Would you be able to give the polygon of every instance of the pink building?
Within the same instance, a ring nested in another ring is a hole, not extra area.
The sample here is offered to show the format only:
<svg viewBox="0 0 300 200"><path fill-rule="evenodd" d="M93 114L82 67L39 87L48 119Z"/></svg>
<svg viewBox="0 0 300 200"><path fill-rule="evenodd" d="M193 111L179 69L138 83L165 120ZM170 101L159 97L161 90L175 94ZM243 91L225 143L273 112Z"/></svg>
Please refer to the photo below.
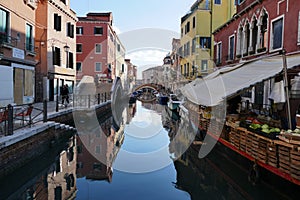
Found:
<svg viewBox="0 0 300 200"><path fill-rule="evenodd" d="M78 82L81 78L85 75L91 76L101 81L112 81L112 73L115 67L115 32L112 27L113 19L112 12L107 13L89 13L84 17L78 17L76 32L77 45L76 49L77 55L76 71L77 71L76 78Z"/></svg>

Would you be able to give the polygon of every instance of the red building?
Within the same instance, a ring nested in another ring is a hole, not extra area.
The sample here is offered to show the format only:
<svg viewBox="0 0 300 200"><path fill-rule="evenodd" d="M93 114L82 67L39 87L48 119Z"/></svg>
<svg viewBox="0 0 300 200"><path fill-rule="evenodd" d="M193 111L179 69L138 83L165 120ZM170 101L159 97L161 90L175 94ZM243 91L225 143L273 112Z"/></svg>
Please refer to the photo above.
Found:
<svg viewBox="0 0 300 200"><path fill-rule="evenodd" d="M300 30L299 21L300 17L299 13L300 9L298 0L284 0L280 1L268 0L238 0L237 12L232 19L214 31L215 47L215 61L217 66L224 66L232 63L236 63L247 60L279 52L284 48L289 53L298 51L300 46Z"/></svg>
<svg viewBox="0 0 300 200"><path fill-rule="evenodd" d="M114 70L115 62L115 40L116 34L112 27L113 19L112 12L106 13L89 13L84 17L78 17L76 32L77 45L76 50L77 54L76 73L76 78L78 82L85 75L92 76L100 80L107 81L111 81L112 77L112 71Z"/></svg>

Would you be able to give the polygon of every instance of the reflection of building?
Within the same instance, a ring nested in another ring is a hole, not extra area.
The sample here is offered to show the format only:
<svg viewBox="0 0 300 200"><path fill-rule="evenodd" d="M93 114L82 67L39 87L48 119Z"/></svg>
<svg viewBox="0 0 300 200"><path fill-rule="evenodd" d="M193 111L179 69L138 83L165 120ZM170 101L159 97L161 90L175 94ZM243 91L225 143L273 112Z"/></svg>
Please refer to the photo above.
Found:
<svg viewBox="0 0 300 200"><path fill-rule="evenodd" d="M111 169L108 169L106 165L106 157L107 143L106 139L110 134L111 119L107 118L101 125L101 130L92 131L86 132L88 133L79 134L77 145L78 152L77 157L77 178L85 177L88 179L102 180L106 180L110 182L112 177L112 173Z"/></svg>
<svg viewBox="0 0 300 200"><path fill-rule="evenodd" d="M76 156L77 152L76 151L76 139L77 138L73 137L71 138L69 147L64 151L61 152L59 157L57 158L56 162L52 167L52 168L48 173L47 181L48 183L48 199L70 199L75 198L76 190L76 165L77 161Z"/></svg>
<svg viewBox="0 0 300 200"><path fill-rule="evenodd" d="M87 179L98 180L105 180L111 183L112 179L112 175L113 171L112 166L114 159L115 159L123 141L124 133L124 126L120 126L115 123L111 118L107 118L101 125L101 130L98 129L92 132L84 133L79 135L77 149L78 147L77 162L77 177L86 177Z"/></svg>
<svg viewBox="0 0 300 200"><path fill-rule="evenodd" d="M28 1L18 0L16 1L1 1L0 4L0 68L0 83L1 87L0 96L0 106L6 106L9 104L14 103L19 104L32 103L34 100L35 64L36 66L35 58L36 50L34 46L36 24L35 23L35 12L37 4L35 1Z"/></svg>
<svg viewBox="0 0 300 200"><path fill-rule="evenodd" d="M38 1L38 6L36 12L36 22L37 26L35 28L36 38L35 44L37 48L37 54L38 64L36 68L36 101L42 101L43 99L54 100L55 95L60 92L59 88L64 84L68 84L68 86L73 88L76 74L75 64L76 58L76 45L75 30L77 18L75 12L70 7L70 0L59 1L59 0L53 1Z"/></svg>
<svg viewBox="0 0 300 200"><path fill-rule="evenodd" d="M129 83L129 91L132 91L133 88L136 83L137 75L137 66L133 65L130 60L131 59L125 59L125 62L127 66L127 79Z"/></svg>

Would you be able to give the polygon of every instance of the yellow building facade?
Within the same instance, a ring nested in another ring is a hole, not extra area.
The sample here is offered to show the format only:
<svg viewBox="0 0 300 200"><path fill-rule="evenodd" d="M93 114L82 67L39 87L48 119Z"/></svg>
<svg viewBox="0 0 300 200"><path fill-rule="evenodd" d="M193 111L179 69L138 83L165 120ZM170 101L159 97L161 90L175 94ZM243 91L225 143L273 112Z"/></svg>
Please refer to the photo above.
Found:
<svg viewBox="0 0 300 200"><path fill-rule="evenodd" d="M181 69L181 74L186 78L192 80L197 77L204 76L212 72L214 67L214 63L213 59L214 51L213 37L212 32L231 18L235 14L236 10L235 4L235 0L197 0L191 7L190 11L186 15L181 18L181 30L180 47L178 52L181 57L180 65Z"/></svg>

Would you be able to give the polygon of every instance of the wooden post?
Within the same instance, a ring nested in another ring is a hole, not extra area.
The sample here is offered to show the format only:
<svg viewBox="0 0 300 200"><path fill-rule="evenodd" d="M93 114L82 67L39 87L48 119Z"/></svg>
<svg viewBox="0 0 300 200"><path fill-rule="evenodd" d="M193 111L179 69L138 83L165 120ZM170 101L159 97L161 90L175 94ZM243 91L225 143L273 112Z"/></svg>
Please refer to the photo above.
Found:
<svg viewBox="0 0 300 200"><path fill-rule="evenodd" d="M44 123L47 122L47 100L44 100L43 103L43 121Z"/></svg>
<svg viewBox="0 0 300 200"><path fill-rule="evenodd" d="M12 135L13 133L13 107L10 103L8 106L8 135Z"/></svg>
<svg viewBox="0 0 300 200"><path fill-rule="evenodd" d="M288 116L288 123L289 129L292 129L291 115L290 106L289 94L288 83L287 69L286 52L284 48L282 51L283 64L284 78L284 84L286 96L287 108L288 114L287 112Z"/></svg>

